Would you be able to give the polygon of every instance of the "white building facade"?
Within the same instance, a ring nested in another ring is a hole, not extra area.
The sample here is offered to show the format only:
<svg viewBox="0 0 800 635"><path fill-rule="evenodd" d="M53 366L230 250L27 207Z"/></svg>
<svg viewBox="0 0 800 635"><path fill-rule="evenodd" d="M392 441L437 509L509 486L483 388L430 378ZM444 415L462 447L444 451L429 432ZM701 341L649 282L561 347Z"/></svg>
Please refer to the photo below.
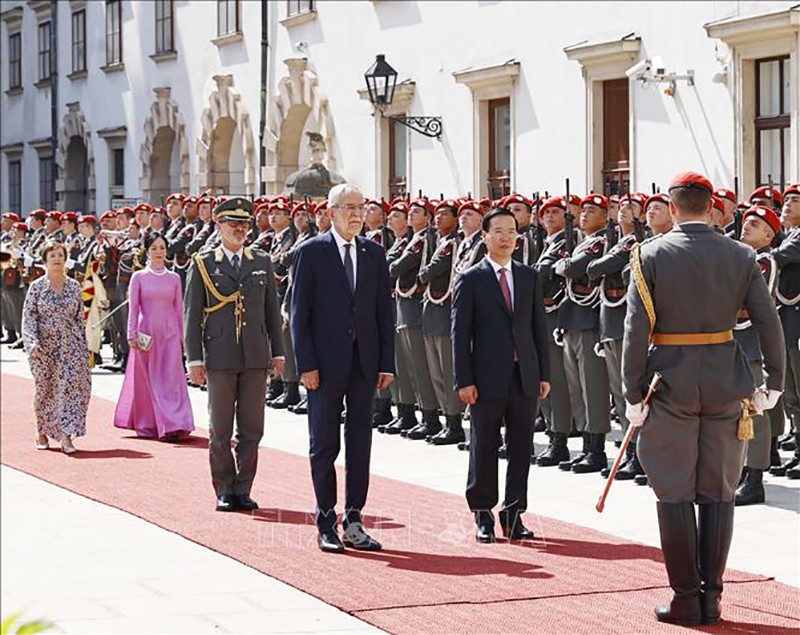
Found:
<svg viewBox="0 0 800 635"><path fill-rule="evenodd" d="M771 177L776 184L800 181L800 8L793 2L537 2L335 1L3 0L0 5L0 209L26 212L39 207L99 212L132 199L156 202L170 191L250 194L282 192L287 177L309 161L306 132L319 133L327 146L326 165L370 193L385 196L402 191L439 195L563 192L566 176L573 192L633 190L648 191L686 168L704 172L717 186L738 187L742 197ZM393 101L381 114L369 101L363 74L380 53L400 74ZM427 137L403 124L410 117L440 117L441 137Z"/></svg>

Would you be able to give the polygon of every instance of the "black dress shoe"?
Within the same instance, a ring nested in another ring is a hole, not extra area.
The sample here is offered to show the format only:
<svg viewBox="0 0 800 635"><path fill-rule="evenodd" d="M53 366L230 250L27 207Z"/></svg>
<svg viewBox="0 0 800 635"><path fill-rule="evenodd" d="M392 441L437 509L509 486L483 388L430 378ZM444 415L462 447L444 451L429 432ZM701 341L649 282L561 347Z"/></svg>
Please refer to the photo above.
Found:
<svg viewBox="0 0 800 635"><path fill-rule="evenodd" d="M253 500L250 496L246 494L240 495L234 495L234 506L236 510L248 511L252 511L258 509L259 507L256 501Z"/></svg>
<svg viewBox="0 0 800 635"><path fill-rule="evenodd" d="M518 519L512 529L504 525L501 525L504 537L505 537L509 540L534 540L534 533L523 525L522 521Z"/></svg>
<svg viewBox="0 0 800 635"><path fill-rule="evenodd" d="M318 546L323 552L334 553L340 553L344 552L344 546L335 529L328 530L322 531L318 534Z"/></svg>
<svg viewBox="0 0 800 635"><path fill-rule="evenodd" d="M496 542L494 527L491 525L485 524L477 525L475 537L477 542L482 543L492 543Z"/></svg>
<svg viewBox="0 0 800 635"><path fill-rule="evenodd" d="M371 537L364 531L363 526L360 522L352 522L345 528L343 536L343 543L346 547L362 551L378 551L382 549L382 545Z"/></svg>
<svg viewBox="0 0 800 635"><path fill-rule="evenodd" d="M647 475L646 474L642 474L640 475L636 475L634 478L634 483L637 485L642 486L646 486L649 484Z"/></svg>
<svg viewBox="0 0 800 635"><path fill-rule="evenodd" d="M222 494L217 497L216 511L226 512L230 512L236 510L235 503L235 498L233 494Z"/></svg>
<svg viewBox="0 0 800 635"><path fill-rule="evenodd" d="M300 403L294 406L291 411L295 414L300 415L304 415L308 413L307 399L303 399Z"/></svg>

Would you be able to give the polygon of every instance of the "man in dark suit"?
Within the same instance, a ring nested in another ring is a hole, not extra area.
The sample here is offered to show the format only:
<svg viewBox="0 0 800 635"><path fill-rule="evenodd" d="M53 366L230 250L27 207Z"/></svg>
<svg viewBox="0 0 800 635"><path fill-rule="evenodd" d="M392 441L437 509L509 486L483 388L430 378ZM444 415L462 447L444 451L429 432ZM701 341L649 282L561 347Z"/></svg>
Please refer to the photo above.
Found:
<svg viewBox="0 0 800 635"><path fill-rule="evenodd" d="M308 405L311 469L317 505L316 520L319 548L326 552L342 552L346 546L362 550L379 550L382 546L364 531L360 513L367 499L372 434L371 413L375 389L386 389L394 378L394 326L388 272L384 251L378 244L359 235L365 216L364 197L354 185L342 184L332 188L328 198L332 230L304 243L296 255L291 313L291 328L301 380L308 391ZM345 426L346 501L343 517L344 541L337 534L335 461L340 451L340 421L344 400L347 404Z"/></svg>
<svg viewBox="0 0 800 635"><path fill-rule="evenodd" d="M470 406L471 415L469 468L466 498L477 524L476 539L480 542L493 542L495 538L492 508L498 503L498 441L501 425L505 422L508 463L504 504L499 516L504 536L512 540L533 539L533 533L524 526L520 517L527 507L527 485L533 441L533 423L537 410L538 399L546 397L550 387L548 339L541 284L535 270L512 260L517 234L517 221L510 211L499 207L485 216L482 225L487 252L486 258L460 275L456 283L452 311L452 337L456 388L462 401Z"/></svg>
<svg viewBox="0 0 800 635"><path fill-rule="evenodd" d="M220 248L196 254L189 270L184 301L186 351L190 378L195 385L208 384L209 410L209 447L212 481L217 497L216 511L253 510L259 506L249 495L256 472L259 443L263 435L267 371L272 364L280 372L285 362L280 312L271 261L264 251L243 246L251 220L253 205L248 199L235 197L218 204L215 212L222 241ZM230 447L235 415L237 425L235 456Z"/></svg>

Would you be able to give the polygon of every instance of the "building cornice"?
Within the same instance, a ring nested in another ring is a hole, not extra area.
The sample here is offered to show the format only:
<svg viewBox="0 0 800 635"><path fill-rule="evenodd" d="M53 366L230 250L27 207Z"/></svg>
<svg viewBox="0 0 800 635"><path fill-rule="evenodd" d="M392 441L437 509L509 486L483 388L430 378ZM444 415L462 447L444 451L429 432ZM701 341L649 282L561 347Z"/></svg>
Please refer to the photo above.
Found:
<svg viewBox="0 0 800 635"><path fill-rule="evenodd" d="M748 16L738 16L715 21L703 25L709 37L719 39L731 46L736 46L753 42L758 40L773 39L790 36L800 31L800 5L796 5L786 10Z"/></svg>
<svg viewBox="0 0 800 635"><path fill-rule="evenodd" d="M616 40L594 42L590 41L584 41L568 46L563 49L568 59L577 61L583 66L599 64L603 64L623 58L631 60L638 56L641 46L641 37L635 33L630 33Z"/></svg>
<svg viewBox="0 0 800 635"><path fill-rule="evenodd" d="M512 59L504 63L475 69L471 68L455 71L452 74L457 83L464 84L474 90L482 88L504 85L511 87L519 75L520 71L520 62Z"/></svg>

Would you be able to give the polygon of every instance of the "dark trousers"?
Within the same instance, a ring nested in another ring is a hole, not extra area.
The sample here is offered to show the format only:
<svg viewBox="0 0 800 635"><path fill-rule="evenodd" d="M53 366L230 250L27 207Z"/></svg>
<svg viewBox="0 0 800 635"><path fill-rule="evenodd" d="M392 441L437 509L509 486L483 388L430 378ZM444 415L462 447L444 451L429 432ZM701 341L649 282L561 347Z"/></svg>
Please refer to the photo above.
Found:
<svg viewBox="0 0 800 635"><path fill-rule="evenodd" d="M537 410L537 398L523 394L519 369L516 363L509 395L503 399L482 399L479 392L478 402L470 407L471 418L469 467L466 496L469 507L475 514L477 522L493 522L492 510L498 502L498 439L501 425L506 424L507 461L505 496L503 512L524 512L527 508L527 489L533 441L533 423Z"/></svg>
<svg viewBox="0 0 800 635"><path fill-rule="evenodd" d="M372 436L371 413L377 377L364 378L360 365L357 344L354 345L351 365L347 380L332 380L321 373L319 389L308 392L308 411L311 471L317 506L315 523L321 532L336 527L337 479L334 465L341 448L340 430L341 416L344 402L347 408L344 430L345 448L345 521L360 521L360 513L366 502L369 484L369 472Z"/></svg>

